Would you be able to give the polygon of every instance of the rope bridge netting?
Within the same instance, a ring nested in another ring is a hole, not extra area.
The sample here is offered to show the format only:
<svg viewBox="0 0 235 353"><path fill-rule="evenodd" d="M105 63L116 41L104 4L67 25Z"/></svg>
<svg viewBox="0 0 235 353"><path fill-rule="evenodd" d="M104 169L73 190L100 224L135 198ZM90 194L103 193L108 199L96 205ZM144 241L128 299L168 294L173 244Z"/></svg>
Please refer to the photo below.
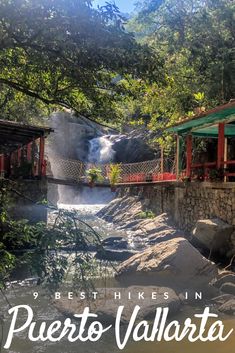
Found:
<svg viewBox="0 0 235 353"><path fill-rule="evenodd" d="M120 183L141 182L146 182L166 180L176 180L175 169L175 161L169 158L163 159L165 160L158 159L136 163L123 164L119 164L120 168ZM57 156L50 157L48 164L50 165L49 171L47 173L48 177L53 177L57 179L68 180L79 182L83 182L87 181L87 171L92 168L96 168L100 169L103 179L108 182L109 176L110 164L99 164L85 163L79 160L63 159Z"/></svg>

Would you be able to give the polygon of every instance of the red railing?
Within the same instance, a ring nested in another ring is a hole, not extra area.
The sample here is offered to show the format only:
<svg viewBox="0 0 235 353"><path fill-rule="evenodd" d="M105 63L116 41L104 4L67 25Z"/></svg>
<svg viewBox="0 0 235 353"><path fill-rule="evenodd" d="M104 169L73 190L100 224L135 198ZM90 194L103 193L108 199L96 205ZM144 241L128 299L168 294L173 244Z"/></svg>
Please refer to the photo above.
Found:
<svg viewBox="0 0 235 353"><path fill-rule="evenodd" d="M0 175L3 179L5 177L14 178L35 178L46 176L46 161L44 158L44 140L37 144L37 141L34 142L35 146L33 151L32 145L32 141L27 145L20 147L16 150L7 154L0 154Z"/></svg>
<svg viewBox="0 0 235 353"><path fill-rule="evenodd" d="M202 180L209 180L211 179L210 175L210 171L214 169L218 170L217 166L217 162L208 162L204 163L195 163L191 165L191 176L192 178L197 177L200 175ZM218 169L223 171L222 175L226 178L231 176L235 176L235 171L231 171L227 170L230 166L235 166L235 160L227 160L229 161L225 161L221 162L222 167ZM182 171L181 176L181 178L185 177L186 175L185 171ZM202 173L198 173L199 170L203 171L202 172Z"/></svg>

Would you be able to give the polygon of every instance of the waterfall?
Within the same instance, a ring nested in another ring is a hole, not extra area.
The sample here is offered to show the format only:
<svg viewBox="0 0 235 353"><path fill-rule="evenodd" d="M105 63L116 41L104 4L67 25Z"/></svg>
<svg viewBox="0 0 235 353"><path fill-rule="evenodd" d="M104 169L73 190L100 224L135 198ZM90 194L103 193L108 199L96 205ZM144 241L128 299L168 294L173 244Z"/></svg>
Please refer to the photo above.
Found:
<svg viewBox="0 0 235 353"><path fill-rule="evenodd" d="M89 163L100 164L104 164L112 162L114 158L115 152L112 148L112 143L110 140L109 136L101 136L103 137L98 137L94 138L89 141L88 161Z"/></svg>
<svg viewBox="0 0 235 353"><path fill-rule="evenodd" d="M62 159L69 159L80 160L86 163L97 164L103 164L112 162L114 160L115 152L112 148L112 139L113 135L108 135L112 131L105 130L97 124L89 121L82 117L76 117L70 112L55 112L51 118L51 126L54 130L54 134L51 134L47 148L47 154L49 158L52 175L56 178L60 178L63 170L54 163L54 156L57 155ZM58 185L50 184L49 198L55 202L77 205L75 204L103 204L108 202L114 197L109 188L95 188L91 189L87 187L79 187L79 188L63 185Z"/></svg>

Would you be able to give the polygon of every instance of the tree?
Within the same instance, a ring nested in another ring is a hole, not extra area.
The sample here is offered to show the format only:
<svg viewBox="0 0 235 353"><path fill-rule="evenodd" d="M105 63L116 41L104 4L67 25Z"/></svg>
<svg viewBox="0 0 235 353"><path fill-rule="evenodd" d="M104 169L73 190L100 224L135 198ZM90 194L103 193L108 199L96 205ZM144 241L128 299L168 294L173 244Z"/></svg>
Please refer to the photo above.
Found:
<svg viewBox="0 0 235 353"><path fill-rule="evenodd" d="M159 65L155 54L145 45L137 44L133 36L124 30L123 19L117 7L109 4L97 10L92 7L91 0L0 0L0 106L9 110L10 103L15 99L15 92L21 92L28 104L36 99L40 100L43 104L58 105L68 108L72 108L76 111L83 114L93 114L98 102L98 110L100 115L104 113L106 105L112 98L115 93L115 76L120 75L131 74L135 77L146 75L159 74Z"/></svg>
<svg viewBox="0 0 235 353"><path fill-rule="evenodd" d="M235 85L234 81L235 67L234 54L235 46L234 15L235 5L233 1L227 0L147 0L138 2L135 16L128 22L128 28L135 33L139 42L149 45L156 51L157 55L164 63L163 70L165 77L165 85L159 85L159 81L151 82L136 81L130 88L134 92L131 100L127 99L122 107L122 111L132 111L131 116L147 114L151 116L149 127L156 130L163 130L168 125L173 123L182 117L194 115L194 109L200 106L208 108L224 103L235 97ZM137 90L135 85L140 86ZM204 98L198 100L199 96Z"/></svg>

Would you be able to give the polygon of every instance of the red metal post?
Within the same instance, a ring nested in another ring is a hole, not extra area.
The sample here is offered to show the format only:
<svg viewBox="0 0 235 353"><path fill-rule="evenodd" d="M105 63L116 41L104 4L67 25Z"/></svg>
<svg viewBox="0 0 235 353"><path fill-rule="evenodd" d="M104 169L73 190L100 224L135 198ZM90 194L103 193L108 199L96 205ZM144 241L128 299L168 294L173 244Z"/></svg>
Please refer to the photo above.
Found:
<svg viewBox="0 0 235 353"><path fill-rule="evenodd" d="M225 124L223 123L219 123L218 126L218 138L217 155L217 168L220 168L224 166L224 160L225 142Z"/></svg>
<svg viewBox="0 0 235 353"><path fill-rule="evenodd" d="M186 176L190 178L191 176L192 157L192 136L193 135L189 134L186 139Z"/></svg>
<svg viewBox="0 0 235 353"><path fill-rule="evenodd" d="M17 154L17 165L20 166L21 164L21 147L18 147Z"/></svg>
<svg viewBox="0 0 235 353"><path fill-rule="evenodd" d="M31 142L27 144L27 161L30 162L32 161L32 143Z"/></svg>
<svg viewBox="0 0 235 353"><path fill-rule="evenodd" d="M39 176L43 176L45 174L44 165L44 158L45 144L45 140L44 136L41 136L40 139L39 156L39 172L38 170Z"/></svg>

